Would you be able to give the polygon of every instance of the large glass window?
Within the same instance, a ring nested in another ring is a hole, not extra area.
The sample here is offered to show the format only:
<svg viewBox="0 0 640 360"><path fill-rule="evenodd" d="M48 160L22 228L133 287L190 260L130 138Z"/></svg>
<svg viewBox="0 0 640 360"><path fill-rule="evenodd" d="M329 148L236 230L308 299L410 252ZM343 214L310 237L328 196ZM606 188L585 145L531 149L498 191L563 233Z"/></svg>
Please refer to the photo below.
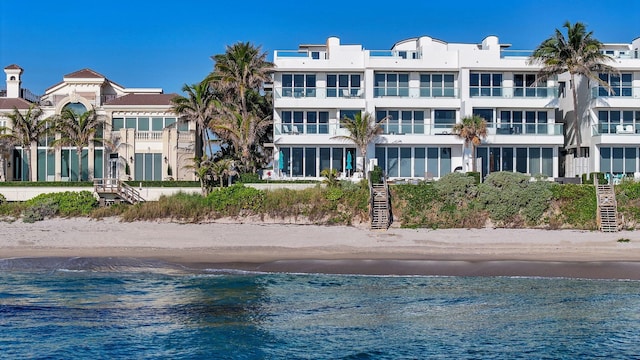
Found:
<svg viewBox="0 0 640 360"><path fill-rule="evenodd" d="M601 86L598 87L598 96L617 96L628 97L632 96L633 89L632 84L633 80L633 76L631 73L613 74L603 73L605 74L599 74L599 79L608 84L611 88L612 92L611 93L607 87Z"/></svg>
<svg viewBox="0 0 640 360"><path fill-rule="evenodd" d="M379 167L384 170L389 177L416 178L428 178L441 177L451 172L451 148L445 147L396 147L378 146L375 150L375 155Z"/></svg>
<svg viewBox="0 0 640 360"><path fill-rule="evenodd" d="M598 132L602 134L631 134L640 132L640 111L626 110L600 110L598 113Z"/></svg>
<svg viewBox="0 0 640 360"><path fill-rule="evenodd" d="M294 97L298 98L303 97L316 97L316 74L282 74L282 97Z"/></svg>
<svg viewBox="0 0 640 360"><path fill-rule="evenodd" d="M508 171L529 174L533 176L540 174L550 177L554 176L554 169L553 148L529 147L531 148L521 147L514 148L510 147L477 147L476 152L477 159L481 159L482 164L481 168L483 176L495 171Z"/></svg>
<svg viewBox="0 0 640 360"><path fill-rule="evenodd" d="M327 74L327 97L360 97L363 95L361 87L361 74Z"/></svg>
<svg viewBox="0 0 640 360"><path fill-rule="evenodd" d="M548 133L548 120L546 111L503 110L504 111L500 111L500 117L496 132L499 134L544 134Z"/></svg>
<svg viewBox="0 0 640 360"><path fill-rule="evenodd" d="M638 148L632 147L602 147L600 150L600 171L602 172L616 174L624 174L628 176L634 176L634 173L640 171L638 165L638 155L640 155Z"/></svg>
<svg viewBox="0 0 640 360"><path fill-rule="evenodd" d="M381 125L385 134L424 134L424 110L376 110L376 121L385 120L381 122Z"/></svg>
<svg viewBox="0 0 640 360"><path fill-rule="evenodd" d="M455 125L456 121L456 110L434 110L434 128L451 128Z"/></svg>
<svg viewBox="0 0 640 360"><path fill-rule="evenodd" d="M162 153L136 153L134 165L135 169L134 180L146 181L150 181L154 180L157 181L162 180Z"/></svg>
<svg viewBox="0 0 640 360"><path fill-rule="evenodd" d="M514 97L547 97L548 93L547 88L547 81L538 81L537 74L514 74L514 86L513 93Z"/></svg>
<svg viewBox="0 0 640 360"><path fill-rule="evenodd" d="M483 96L488 96L499 97L503 96L502 87L502 73L475 73L471 72L470 75L470 96L474 97Z"/></svg>
<svg viewBox="0 0 640 360"><path fill-rule="evenodd" d="M494 111L495 110L491 109L473 108L473 115L479 116L484 119L486 120L488 128L493 126Z"/></svg>
<svg viewBox="0 0 640 360"><path fill-rule="evenodd" d="M420 74L420 97L455 97L456 93L454 84L455 74Z"/></svg>
<svg viewBox="0 0 640 360"><path fill-rule="evenodd" d="M311 134L329 134L329 129L328 125L329 121L329 116L327 111L282 111L281 114L282 127L281 134L298 134L302 133Z"/></svg>
<svg viewBox="0 0 640 360"><path fill-rule="evenodd" d="M374 77L374 97L387 96L396 96L407 97L409 94L409 73L376 73Z"/></svg>
<svg viewBox="0 0 640 360"><path fill-rule="evenodd" d="M316 177L320 176L320 172L327 169L336 169L342 175L349 175L356 170L355 156L356 152L355 148L329 148L323 147L319 148L313 147L281 147L279 150L282 155L283 160L282 169L282 175L286 177Z"/></svg>

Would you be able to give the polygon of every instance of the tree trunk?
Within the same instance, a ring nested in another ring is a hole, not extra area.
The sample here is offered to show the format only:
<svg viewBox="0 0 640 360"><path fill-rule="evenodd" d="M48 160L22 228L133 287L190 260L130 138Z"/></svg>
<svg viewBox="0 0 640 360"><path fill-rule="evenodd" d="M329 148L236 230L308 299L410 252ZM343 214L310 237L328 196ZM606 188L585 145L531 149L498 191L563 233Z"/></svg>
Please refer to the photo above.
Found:
<svg viewBox="0 0 640 360"><path fill-rule="evenodd" d="M77 154L78 158L78 178L77 176L78 181L82 181L82 149L81 147L76 149Z"/></svg>
<svg viewBox="0 0 640 360"><path fill-rule="evenodd" d="M471 153L472 167L472 172L476 172L476 156L475 145L472 141L471 146Z"/></svg>
<svg viewBox="0 0 640 360"><path fill-rule="evenodd" d="M37 181L37 177L35 180L33 176L31 169L31 161L32 163L31 154L31 147L29 146L27 147L23 147L23 154L26 159L27 167L28 180L31 181ZM24 179L25 177L24 173L26 169L22 169L22 175L20 180ZM14 164L15 167L18 164Z"/></svg>
<svg viewBox="0 0 640 360"><path fill-rule="evenodd" d="M578 116L578 106L577 89L577 85L575 81L575 75L571 73L572 90L574 110L574 126L576 142L576 157L581 157L581 150L580 152L581 144L581 130L580 126L581 126Z"/></svg>

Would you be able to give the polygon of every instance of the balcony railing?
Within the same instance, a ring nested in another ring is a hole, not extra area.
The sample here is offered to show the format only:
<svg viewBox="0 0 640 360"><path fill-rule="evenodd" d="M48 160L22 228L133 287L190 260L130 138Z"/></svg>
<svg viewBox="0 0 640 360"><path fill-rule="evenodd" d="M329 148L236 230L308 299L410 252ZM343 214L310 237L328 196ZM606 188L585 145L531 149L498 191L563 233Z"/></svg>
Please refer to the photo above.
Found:
<svg viewBox="0 0 640 360"><path fill-rule="evenodd" d="M378 58L383 57L393 58L400 59L420 59L421 55L419 51L403 50L369 50L369 56Z"/></svg>
<svg viewBox="0 0 640 360"><path fill-rule="evenodd" d="M276 99L277 98L317 98L321 99L330 98L364 98L364 89L360 88L337 88L333 87L329 88L321 87L278 87L274 89Z"/></svg>
<svg viewBox="0 0 640 360"><path fill-rule="evenodd" d="M513 57L522 58L529 58L533 54L533 50L501 50L500 53L501 58Z"/></svg>
<svg viewBox="0 0 640 360"><path fill-rule="evenodd" d="M405 97L414 98L459 98L459 93L458 88L452 87L422 87L418 88L410 87L374 87L374 97L394 97L407 98Z"/></svg>
<svg viewBox="0 0 640 360"><path fill-rule="evenodd" d="M494 87L472 86L469 89L471 97L517 98L558 98L558 87Z"/></svg>
<svg viewBox="0 0 640 360"><path fill-rule="evenodd" d="M539 123L535 124L523 123L496 123L494 124L489 124L488 129L488 134L503 135L563 135L563 124L549 124Z"/></svg>
<svg viewBox="0 0 640 360"><path fill-rule="evenodd" d="M605 134L618 135L640 135L640 124L620 124L602 123L600 124L592 125L591 129L592 131L592 136L597 136Z"/></svg>
<svg viewBox="0 0 640 360"><path fill-rule="evenodd" d="M517 124L496 123L488 125L488 133L492 135L563 135L563 124ZM452 124L425 124L415 123L411 124L393 123L382 123L382 135L448 135L452 134ZM337 124L289 124L276 123L274 126L274 135L348 135L348 131Z"/></svg>
<svg viewBox="0 0 640 360"><path fill-rule="evenodd" d="M613 88L611 94L607 89L603 87L595 87L591 88L591 95L592 99L601 97L618 98L636 98L640 97L640 87L622 86L623 87L618 86Z"/></svg>
<svg viewBox="0 0 640 360"><path fill-rule="evenodd" d="M157 141L162 139L162 131L136 131L135 135L136 139L136 140L145 141Z"/></svg>
<svg viewBox="0 0 640 360"><path fill-rule="evenodd" d="M316 60L325 59L326 57L326 52L322 51L310 51L288 50L280 50L275 52L274 59L293 58L304 58Z"/></svg>

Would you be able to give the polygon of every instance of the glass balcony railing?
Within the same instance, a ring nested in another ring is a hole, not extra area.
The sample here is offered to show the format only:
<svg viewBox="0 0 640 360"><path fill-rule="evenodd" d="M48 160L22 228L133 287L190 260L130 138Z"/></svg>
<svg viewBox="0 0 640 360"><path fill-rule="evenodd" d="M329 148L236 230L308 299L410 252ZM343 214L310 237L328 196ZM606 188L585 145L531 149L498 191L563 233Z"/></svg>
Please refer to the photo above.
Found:
<svg viewBox="0 0 640 360"><path fill-rule="evenodd" d="M597 136L605 134L620 135L640 135L640 124L621 124L603 123L599 123L601 124L592 125L592 136Z"/></svg>
<svg viewBox="0 0 640 360"><path fill-rule="evenodd" d="M368 56L378 58L386 57L390 58L409 59L420 59L421 55L419 51L401 50L370 50Z"/></svg>
<svg viewBox="0 0 640 360"><path fill-rule="evenodd" d="M563 124L549 124L539 123L535 124L531 123L496 123L488 125L488 133L498 135L563 135Z"/></svg>
<svg viewBox="0 0 640 360"><path fill-rule="evenodd" d="M322 99L327 98L364 98L364 89L360 88L340 88L332 87L326 88L322 87L278 87L274 89L275 98L318 98Z"/></svg>
<svg viewBox="0 0 640 360"><path fill-rule="evenodd" d="M563 124L509 124L497 123L495 124L490 124L487 130L490 135L563 135ZM411 124L393 123L382 123L382 135L452 135L453 124L425 124L415 123ZM343 135L348 135L348 131L337 124L290 124L275 123L274 126L274 135L328 135L332 136Z"/></svg>
<svg viewBox="0 0 640 360"><path fill-rule="evenodd" d="M510 98L558 98L558 87L494 87L472 86L469 89L471 97L487 97Z"/></svg>
<svg viewBox="0 0 640 360"><path fill-rule="evenodd" d="M595 87L591 88L591 98L593 99L601 97L620 98L636 98L640 97L640 88L636 87L626 86L618 86L613 88L611 93L609 90L604 87Z"/></svg>
<svg viewBox="0 0 640 360"><path fill-rule="evenodd" d="M418 88L408 87L374 87L374 97L399 97L422 98L459 98L459 93L458 88L452 87L422 87Z"/></svg>
<svg viewBox="0 0 640 360"><path fill-rule="evenodd" d="M515 57L518 58L529 58L533 54L533 50L501 50L500 53L501 58Z"/></svg>

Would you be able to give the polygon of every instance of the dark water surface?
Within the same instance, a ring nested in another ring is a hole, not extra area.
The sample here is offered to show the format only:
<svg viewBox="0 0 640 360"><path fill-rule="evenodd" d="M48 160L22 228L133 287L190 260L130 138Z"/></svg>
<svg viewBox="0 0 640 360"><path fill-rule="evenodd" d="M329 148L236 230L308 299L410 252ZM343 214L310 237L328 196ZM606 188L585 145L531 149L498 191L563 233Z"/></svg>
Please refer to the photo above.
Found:
<svg viewBox="0 0 640 360"><path fill-rule="evenodd" d="M496 277L366 276L345 275L248 273L215 270L195 271L158 262L126 259L77 259L0 259L0 359L170 358L175 359L405 359L423 358L460 359L555 359L612 358L627 359L640 357L640 281Z"/></svg>

